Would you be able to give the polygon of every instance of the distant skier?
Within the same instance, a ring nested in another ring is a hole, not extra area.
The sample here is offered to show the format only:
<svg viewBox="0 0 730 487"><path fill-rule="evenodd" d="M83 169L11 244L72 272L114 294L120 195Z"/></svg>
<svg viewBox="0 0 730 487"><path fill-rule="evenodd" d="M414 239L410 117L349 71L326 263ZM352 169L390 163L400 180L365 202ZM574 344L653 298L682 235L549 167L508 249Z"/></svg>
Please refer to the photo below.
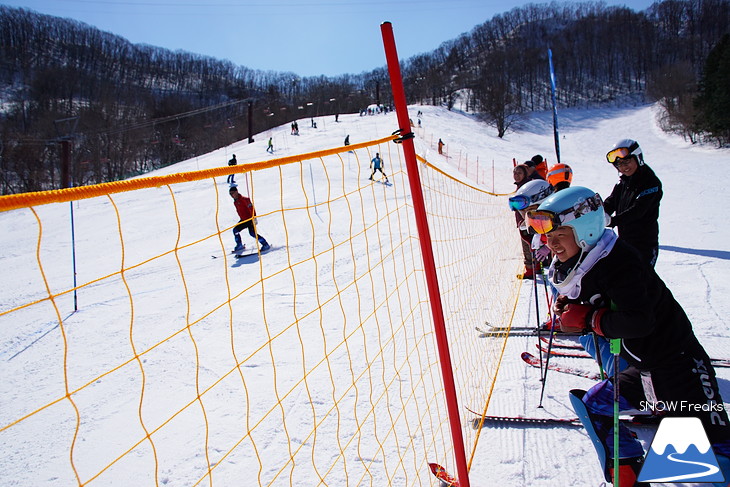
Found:
<svg viewBox="0 0 730 487"><path fill-rule="evenodd" d="M439 138L438 145L438 152L439 154L443 154L443 148L445 144L444 143L441 138Z"/></svg>
<svg viewBox="0 0 730 487"><path fill-rule="evenodd" d="M385 179L385 183L389 183L387 175L383 171L382 166L383 168L383 162L378 153L376 153L376 157L372 159L370 166L372 170L371 177L370 175L369 180L373 180L376 171L380 171Z"/></svg>
<svg viewBox="0 0 730 487"><path fill-rule="evenodd" d="M228 166L233 166L237 165L237 161L236 156L234 153L232 157L228 162ZM235 184L234 176L236 176L234 174L230 174L227 178L227 182L230 186L231 185Z"/></svg>
<svg viewBox="0 0 730 487"><path fill-rule="evenodd" d="M684 310L655 271L633 248L605 226L604 206L599 195L586 187L572 186L547 197L537 209L526 213L526 222L534 231L547 236L548 246L556 257L550 265L548 278L560 295L553 305L553 312L559 316L562 332L594 333L608 339L621 339L621 356L630 366L618 374L621 410L637 409L669 416L700 418L726 479L730 476L730 424L711 361L694 334L691 323ZM614 383L610 380L604 380L587 391L571 390L570 400L589 434L600 443L597 449L604 465L606 480L612 480L614 449L613 433ZM619 429L619 486L634 487L644 459L643 446L622 424Z"/></svg>
<svg viewBox="0 0 730 487"><path fill-rule="evenodd" d="M273 153L274 152L273 141L273 137L270 137L268 141L267 152Z"/></svg>
<svg viewBox="0 0 730 487"><path fill-rule="evenodd" d="M229 192L234 201L234 205L240 219L239 223L234 226L233 232L236 245L232 252L237 254L243 251L245 247L242 242L240 232L247 229L251 237L257 239L260 245L260 252L265 252L271 248L264 237L257 234L254 223L254 218L256 215L255 209L250 199L244 196L239 193L236 185L231 185Z"/></svg>
<svg viewBox="0 0 730 487"><path fill-rule="evenodd" d="M347 135L346 136L344 140L344 145L346 146L350 145L349 134Z"/></svg>
<svg viewBox="0 0 730 487"><path fill-rule="evenodd" d="M639 251L645 261L654 266L658 257L659 243L659 227L658 222L660 201L663 195L661 182L650 167L644 163L643 154L638 142L631 139L625 139L618 142L606 156L609 163L613 164L620 174L620 181L614 187L610 195L605 199L604 208L607 214L611 216L609 226L617 228L619 236Z"/></svg>

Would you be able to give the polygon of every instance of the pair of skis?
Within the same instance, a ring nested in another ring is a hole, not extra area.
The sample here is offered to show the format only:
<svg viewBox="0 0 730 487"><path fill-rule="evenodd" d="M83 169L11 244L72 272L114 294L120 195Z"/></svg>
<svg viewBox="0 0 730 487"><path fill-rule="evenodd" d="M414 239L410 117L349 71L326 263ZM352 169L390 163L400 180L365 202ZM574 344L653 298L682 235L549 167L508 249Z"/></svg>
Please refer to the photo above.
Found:
<svg viewBox="0 0 730 487"><path fill-rule="evenodd" d="M485 327L476 326L475 329L480 335L480 337L503 337L507 336L511 337L528 336L542 336L543 333L549 335L550 330L546 329L539 329L533 326L511 326L513 327L494 326L488 325ZM578 336L581 334L575 333L556 332L561 336Z"/></svg>
<svg viewBox="0 0 730 487"><path fill-rule="evenodd" d="M484 415L466 407L467 411L477 416L471 422L472 428L477 429L488 426L499 426L504 427L520 425L542 426L547 427L555 426L568 427L583 427L582 423L578 417L565 418L549 417L504 416L500 415ZM659 417L650 415L643 416L639 415L637 416L628 416L621 419L621 422L629 426L635 426L654 425L659 423Z"/></svg>
<svg viewBox="0 0 730 487"><path fill-rule="evenodd" d="M580 345L572 343L568 344L556 344L555 338L552 346L557 348L550 349L550 355L571 358L593 358L588 353L577 351L583 348ZM713 367L730 368L730 359L718 358L710 358L710 361ZM548 351L541 342L535 345L541 353L548 353ZM545 342L544 338L540 341Z"/></svg>

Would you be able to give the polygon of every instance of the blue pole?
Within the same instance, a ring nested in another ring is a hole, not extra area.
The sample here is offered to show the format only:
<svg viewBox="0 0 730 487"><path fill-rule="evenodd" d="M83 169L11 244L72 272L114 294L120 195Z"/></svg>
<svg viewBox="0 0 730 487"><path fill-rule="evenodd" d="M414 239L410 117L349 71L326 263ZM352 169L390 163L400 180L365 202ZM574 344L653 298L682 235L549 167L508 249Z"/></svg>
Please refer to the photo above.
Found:
<svg viewBox="0 0 730 487"><path fill-rule="evenodd" d="M71 233L72 243L72 255L73 277L73 284L74 290L73 294L74 298L74 311L78 311L77 302L77 274L76 263L75 240L75 229L74 220L73 201L71 201L70 204Z"/></svg>
<svg viewBox="0 0 730 487"><path fill-rule="evenodd" d="M554 137L554 141L557 160L557 164L561 162L559 142L558 120L556 102L556 85L555 76L552 59L552 51L548 47L548 54L550 75L551 87L551 94L553 114Z"/></svg>

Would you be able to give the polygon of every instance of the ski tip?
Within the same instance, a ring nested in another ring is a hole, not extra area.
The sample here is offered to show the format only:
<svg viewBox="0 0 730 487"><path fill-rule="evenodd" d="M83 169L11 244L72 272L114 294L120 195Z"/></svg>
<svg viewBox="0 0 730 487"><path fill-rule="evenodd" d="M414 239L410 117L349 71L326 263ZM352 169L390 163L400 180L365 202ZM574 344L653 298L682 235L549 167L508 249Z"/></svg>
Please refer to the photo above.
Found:
<svg viewBox="0 0 730 487"><path fill-rule="evenodd" d="M430 469L433 475L435 476L448 487L459 487L459 483L457 479L448 473L445 468L435 463L428 463Z"/></svg>

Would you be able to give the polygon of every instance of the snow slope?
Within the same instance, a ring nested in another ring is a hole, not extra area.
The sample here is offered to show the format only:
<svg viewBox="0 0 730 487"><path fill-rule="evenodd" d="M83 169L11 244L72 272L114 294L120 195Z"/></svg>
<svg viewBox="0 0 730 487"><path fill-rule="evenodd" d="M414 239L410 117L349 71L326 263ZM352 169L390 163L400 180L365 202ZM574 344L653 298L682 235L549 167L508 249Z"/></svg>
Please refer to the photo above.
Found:
<svg viewBox="0 0 730 487"><path fill-rule="evenodd" d="M685 308L710 356L730 357L728 325L730 286L726 277L730 272L730 231L716 214L729 203L725 174L730 151L692 145L657 129L654 106L613 109L570 110L560 111L562 161L574 169L574 182L608 195L618 175L603 157L615 141L628 136L639 140L647 161L665 185L660 218L660 252L656 269ZM598 486L603 479L590 442L582 429L514 427L485 429L472 464L471 482L472 486ZM435 142L441 137L446 144L452 173L477 174L486 189L504 193L512 191L512 157L522 162L538 152L554 163L552 113L537 113L523 120L517 129L501 139L494 136L495 131L465 115L430 106L409 107L411 118L416 120L416 110L423 110L422 128L415 129L420 150L435 158ZM341 115L337 124L332 117L317 119L318 129L311 128L308 119L299 120L300 136L290 136L288 125L256 135L254 145L242 141L212 153L155 172L161 174L222 166L235 152L240 164L266 159L266 141L273 136L275 156L292 155L340 145L348 133L352 144L389 135L397 125L394 114L371 116ZM518 354L525 349L534 353L534 338L511 337L488 413L516 415L572 416L567 395L569 388L590 388L590 380L554 373L549 374L542 409L537 408L540 390L537 370L524 365ZM0 212L0 261L3 310L44 290L36 288L41 277L23 271L31 267L26 250L35 246L38 235L22 231L35 223L33 215L26 211ZM30 314L19 324L0 317L0 372L4 378L0 391L0 410L23 403L22 376L36 371L16 367L18 355L52 353L43 334L53 332L54 323L41 323ZM164 187L115 197L129 206L145 209L149 219L136 226L126 222L125 257L133 261L167 248L177 235ZM69 459L48 459L40 465L29 466L24 453L28 443L45 440L38 429L22 429L2 445L11 451L0 459L0 485L66 485L53 468ZM118 288L119 302L110 299L105 308L83 309L84 323L98 322L100 341L75 352L76 368L84 370L84 354L109 357L109 364L125 344L125 325L109 329L101 325L110 314L125 309L125 292ZM213 294L223 292L221 285L208 279L210 267L224 264L204 254L186 273L195 277L194 299L213 300ZM81 205L77 232L83 235L116 218L109 202L92 205ZM221 194L217 201L177 198L187 212L198 212L202 221L209 221L216 204L221 202L222 222L233 218L227 194ZM50 230L43 237L52 258L65 259L69 252L67 235ZM82 278L111 271L120 264L100 258L81 265ZM523 286L519 307L524 320L531 325L535 319L530 286ZM113 233L102 236L104 249L79 249L82 254L118 254L118 239ZM286 239L281 226L263 221L261 231L274 246ZM171 313L184 319L185 310L167 308L158 301L148 319L161 321ZM51 286L68 287L68 268L58 267L47 276ZM730 396L730 369L717 370L725 400ZM149 227L169 229L159 241L144 238ZM171 368L190 366L176 361L175 354L150 358L169 362ZM593 365L582 359L553 359L587 369ZM365 171L368 161L347 160L348 169ZM183 237L188 241L216 230L202 227ZM265 209L267 197L277 202L280 195L257 196L257 205ZM60 297L59 308L72 310L71 296ZM168 481L188 472L164 472ZM327 191L315 177L311 178L316 191ZM173 283L157 282L156 289L174 288ZM124 424L115 431L90 432L99 435L119 434ZM52 426L69 418L48 418ZM142 297L151 289L139 288L135 292ZM267 259L285 258L274 251ZM161 266L175 266L172 257ZM184 445L172 445L168 448L184 450ZM287 447L273 442L271 449ZM115 412L101 409L99 416ZM118 479L123 481L125 472L118 472ZM122 406L134 410L136 403ZM482 405L465 405L475 410ZM234 285L244 289L245 281ZM48 391L51 398L60 391Z"/></svg>

